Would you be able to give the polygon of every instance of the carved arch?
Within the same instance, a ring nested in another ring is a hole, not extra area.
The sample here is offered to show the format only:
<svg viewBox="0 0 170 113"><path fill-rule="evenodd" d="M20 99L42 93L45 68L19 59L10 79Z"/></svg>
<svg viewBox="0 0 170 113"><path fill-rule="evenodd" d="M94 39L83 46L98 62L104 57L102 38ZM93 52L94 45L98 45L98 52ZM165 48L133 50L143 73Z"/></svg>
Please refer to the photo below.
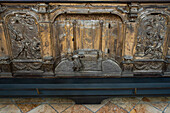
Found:
<svg viewBox="0 0 170 113"><path fill-rule="evenodd" d="M136 19L140 22L142 19L143 18L144 18L148 16L148 15L155 14L160 14L165 15L168 21L169 24L170 20L170 12L162 10L144 10L146 11L142 11L141 14L140 12L138 18Z"/></svg>
<svg viewBox="0 0 170 113"><path fill-rule="evenodd" d="M120 75L121 69L120 65L123 46L123 39L121 38L125 38L122 32L124 32L124 25L125 21L122 16L117 15L119 14L118 12L114 12L113 10L106 12L108 10L98 11L102 13L98 13L96 9L96 13L88 13L89 12L84 13L78 9L73 13L66 10L61 10L55 14L52 19L54 33L58 34L54 36L56 40L57 44L55 44L56 48L58 49L56 55L57 53L57 58L62 58L57 60L56 65L55 72L58 73L67 72L67 74L72 74L68 72L76 73L76 71L95 71L107 73L108 72L114 72ZM105 19L103 19L101 22L100 19L95 17L99 17L105 15ZM86 35L81 36L78 34L83 34L84 30L86 34ZM83 57L78 55L83 54ZM65 19L65 17L66 16L69 18ZM86 14L89 14L87 18ZM74 18L71 18L72 14ZM104 34L106 36L101 36ZM111 60L106 60L107 58ZM93 20L94 21L89 21L89 20ZM56 33L56 32L60 32L61 33ZM92 39L92 35L93 33L93 37ZM79 17L76 16L78 15ZM68 36L69 33L69 38Z"/></svg>
<svg viewBox="0 0 170 113"><path fill-rule="evenodd" d="M39 18L36 13L35 13L31 11L23 11L17 10L15 11L8 11L3 13L5 14L2 14L3 20L6 20L9 16L20 13L21 14L26 14L30 15L35 18L35 19L38 24Z"/></svg>
<svg viewBox="0 0 170 113"><path fill-rule="evenodd" d="M109 14L109 13L113 15L117 15L120 19L121 18L123 25L126 21L126 18L125 20L126 16L125 18L121 13L114 9L112 10L108 10L108 11L105 9L97 10L96 8L96 12L98 13L93 12L89 13L90 11L90 9L85 9L83 10L86 10L87 11L83 13L82 11L83 9L79 10L81 9L79 9L73 10L76 12L72 12L71 13L72 9L67 10L69 9L61 9L57 11L56 11L55 15L52 17L51 21L52 23L56 21L55 20L59 15L66 14L99 14L97 13L104 14ZM93 10L95 10L94 8Z"/></svg>

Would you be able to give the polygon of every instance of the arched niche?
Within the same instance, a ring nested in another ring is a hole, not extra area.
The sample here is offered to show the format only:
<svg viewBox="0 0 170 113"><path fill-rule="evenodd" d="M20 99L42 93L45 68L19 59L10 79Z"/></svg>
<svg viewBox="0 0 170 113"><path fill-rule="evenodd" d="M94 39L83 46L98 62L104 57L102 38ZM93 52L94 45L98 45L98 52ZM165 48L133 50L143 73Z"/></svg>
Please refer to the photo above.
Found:
<svg viewBox="0 0 170 113"><path fill-rule="evenodd" d="M68 69L70 71L70 69L72 70L74 73L75 71L103 71L106 70L107 72L114 72L118 68L119 74L120 74L121 69L119 65L122 56L122 49L123 49L124 25L121 17L115 14L62 14L55 18L55 21L53 22L53 35L55 39L55 48L56 48L55 53L56 53L56 57L58 62L56 63L57 66L56 71L65 71L63 70L65 66L67 66L67 64L68 62L72 62L72 64L68 64L71 68ZM77 57L82 57L77 59L80 60L81 63L78 64L75 64L74 60L71 59L76 59ZM62 59L67 59L67 63L65 63L66 65L64 66L60 64ZM108 60L109 63L103 62L104 60ZM74 55L78 55L76 58L74 58ZM79 56L81 53L83 57ZM63 67L59 69L58 66ZM74 67L78 67L74 70ZM107 69L107 64L109 65Z"/></svg>

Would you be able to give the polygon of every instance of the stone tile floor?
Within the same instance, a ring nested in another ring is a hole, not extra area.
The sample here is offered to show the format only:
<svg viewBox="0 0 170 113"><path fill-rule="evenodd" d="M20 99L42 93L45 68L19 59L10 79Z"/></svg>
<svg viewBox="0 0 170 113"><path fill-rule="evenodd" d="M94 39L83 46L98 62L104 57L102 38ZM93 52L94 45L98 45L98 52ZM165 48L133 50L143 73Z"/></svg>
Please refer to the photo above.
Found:
<svg viewBox="0 0 170 113"><path fill-rule="evenodd" d="M104 100L103 100L101 104L96 104L92 105L90 104L86 104L78 105L80 104L75 104L74 101L64 98L0 98L0 113L170 113L170 97L113 97L115 98L111 98Z"/></svg>

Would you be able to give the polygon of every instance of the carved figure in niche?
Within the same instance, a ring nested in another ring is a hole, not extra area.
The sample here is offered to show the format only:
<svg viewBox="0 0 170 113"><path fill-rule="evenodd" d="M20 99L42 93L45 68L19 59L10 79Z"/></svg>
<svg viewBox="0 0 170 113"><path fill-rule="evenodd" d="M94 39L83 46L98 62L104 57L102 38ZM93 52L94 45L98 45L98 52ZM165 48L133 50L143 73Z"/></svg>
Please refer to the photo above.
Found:
<svg viewBox="0 0 170 113"><path fill-rule="evenodd" d="M41 47L40 44L40 40L38 36L38 30L37 25L35 20L32 16L25 14L14 14L16 15L12 16L9 17L7 25L11 41L12 45L13 58L16 59L35 59L41 58L41 54L40 51Z"/></svg>
<svg viewBox="0 0 170 113"><path fill-rule="evenodd" d="M122 40L123 36L121 35L123 31L123 26L121 18L119 16L110 14L88 14L90 15L82 14L65 14L57 17L54 23L53 27L56 38L57 55L60 58L56 64L55 72L56 74L60 74L62 73L70 75L71 74L76 74L80 73L85 75L90 72L91 73L96 74L96 72L102 74L110 73L109 76L112 75L119 75L121 74L121 70L119 62L120 61L116 62L119 56L119 58L121 58ZM103 53L107 48L107 57L105 57Z"/></svg>
<svg viewBox="0 0 170 113"><path fill-rule="evenodd" d="M80 58L84 58L86 56L82 55L80 55L76 54L78 55L73 55L72 60L73 58L73 71L79 71L83 69L83 65Z"/></svg>
<svg viewBox="0 0 170 113"><path fill-rule="evenodd" d="M135 55L139 57L147 57L149 59L161 59L163 54L163 45L165 37L167 27L166 26L166 18L161 15L150 15L142 20L139 29L139 31L137 39L136 53Z"/></svg>

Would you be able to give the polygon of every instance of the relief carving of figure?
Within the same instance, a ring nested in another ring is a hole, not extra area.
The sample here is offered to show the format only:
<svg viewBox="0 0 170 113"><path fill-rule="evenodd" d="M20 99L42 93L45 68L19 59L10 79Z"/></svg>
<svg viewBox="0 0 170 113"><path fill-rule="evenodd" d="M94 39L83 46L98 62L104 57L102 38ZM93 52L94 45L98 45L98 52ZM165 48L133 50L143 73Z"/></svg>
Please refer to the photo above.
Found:
<svg viewBox="0 0 170 113"><path fill-rule="evenodd" d="M38 36L38 30L35 20L32 16L24 14L17 14L14 16L9 17L9 20L7 26L9 31L10 39L11 37L12 46L13 58L16 59L29 59L40 58L41 54L40 53L40 40Z"/></svg>
<svg viewBox="0 0 170 113"><path fill-rule="evenodd" d="M36 21L33 16L25 14L14 14L16 15L9 16L7 20L7 26L9 34L9 36L11 40L11 46L13 59L18 59L22 61L23 62L17 61L18 62L13 62L13 65L14 69L12 70L25 70L29 71L32 70L36 70L40 69L42 64L38 62L26 62L22 60L30 60L30 61L34 60L41 59L41 48L40 39L38 35L38 27Z"/></svg>
<svg viewBox="0 0 170 113"><path fill-rule="evenodd" d="M163 16L159 15L151 15L141 21L141 26L139 27L139 31L137 39L136 54L134 54L138 57L147 57L147 59L161 59L163 54L163 45L165 37L165 32L167 28L166 27L166 20Z"/></svg>
<svg viewBox="0 0 170 113"><path fill-rule="evenodd" d="M163 15L157 14L152 14L154 15L150 15L142 19L138 30L139 31L138 33L136 49L135 57L138 61L138 59L143 60L148 60L148 62L144 61L136 62L135 64L135 68L138 70L153 70L159 72L163 71L162 70L163 62L162 64L163 56L163 51L164 43L166 35L167 27L166 19ZM160 60L157 62L155 62L151 60Z"/></svg>

